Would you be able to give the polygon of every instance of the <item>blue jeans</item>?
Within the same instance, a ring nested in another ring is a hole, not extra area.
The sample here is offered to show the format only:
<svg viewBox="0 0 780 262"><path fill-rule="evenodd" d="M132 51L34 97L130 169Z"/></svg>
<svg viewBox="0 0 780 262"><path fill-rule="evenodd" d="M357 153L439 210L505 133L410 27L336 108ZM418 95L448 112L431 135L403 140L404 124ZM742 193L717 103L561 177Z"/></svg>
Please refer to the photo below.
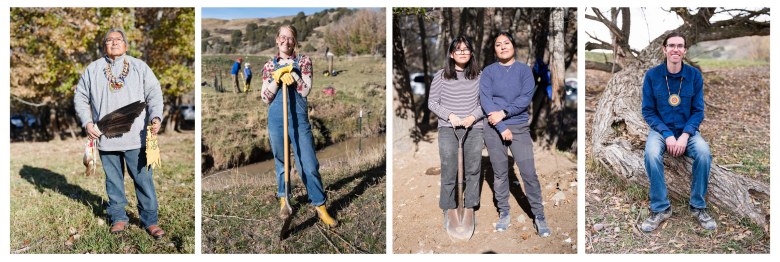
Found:
<svg viewBox="0 0 780 262"><path fill-rule="evenodd" d="M109 199L107 211L112 224L119 222L125 222L129 220L124 207L128 204L125 194L123 165L126 167L130 176L134 181L140 219L144 227L158 224L158 204L154 186L152 169L147 171L145 149L138 149L123 151L100 151L100 156L106 176L106 189Z"/></svg>
<svg viewBox="0 0 780 262"><path fill-rule="evenodd" d="M303 97L293 88L288 88L288 126L288 130L292 151L294 152L295 166L306 188L310 203L314 206L318 206L322 205L326 202L326 198L323 188L319 171L319 164L316 157L311 128L308 117L307 106L307 100ZM284 191L284 151L283 102L283 95L281 90L275 97L269 106L268 121L268 127L272 151L274 156L278 187L277 197L283 197L287 194ZM289 189L292 190L291 184Z"/></svg>
<svg viewBox="0 0 780 262"><path fill-rule="evenodd" d="M663 156L666 149L666 142L664 137L659 133L651 129L648 135L645 151L645 165L650 184L650 210L653 212L660 212L665 210L670 207L670 202L664 176L664 169ZM690 206L696 208L706 208L705 196L707 192L710 168L712 159L708 143L701 136L698 131L694 136L689 137L685 153L686 156L693 159L692 176L691 183Z"/></svg>

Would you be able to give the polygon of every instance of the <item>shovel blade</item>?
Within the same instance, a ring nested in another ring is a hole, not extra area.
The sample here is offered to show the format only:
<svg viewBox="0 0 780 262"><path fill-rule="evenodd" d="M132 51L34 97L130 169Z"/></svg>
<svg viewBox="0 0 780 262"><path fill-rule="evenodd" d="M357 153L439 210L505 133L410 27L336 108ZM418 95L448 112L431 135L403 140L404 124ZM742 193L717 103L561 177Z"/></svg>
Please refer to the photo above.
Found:
<svg viewBox="0 0 780 262"><path fill-rule="evenodd" d="M453 241L468 241L473 235L475 228L475 222L474 209L468 208L463 210L463 213L459 213L457 209L451 209L447 210L448 219L447 219L445 227L448 234Z"/></svg>

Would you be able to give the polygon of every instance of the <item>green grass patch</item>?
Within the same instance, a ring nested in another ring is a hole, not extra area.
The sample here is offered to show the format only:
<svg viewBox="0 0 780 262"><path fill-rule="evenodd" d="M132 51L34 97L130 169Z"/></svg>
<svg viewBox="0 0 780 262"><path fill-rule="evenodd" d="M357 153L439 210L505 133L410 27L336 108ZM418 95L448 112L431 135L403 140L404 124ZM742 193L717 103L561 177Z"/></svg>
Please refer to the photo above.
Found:
<svg viewBox="0 0 780 262"><path fill-rule="evenodd" d="M745 59L741 60L726 60L718 59L698 58L694 58L694 62L701 66L702 68L707 69L721 69L732 68L753 67L768 66L769 62L765 61L755 60L749 60Z"/></svg>
<svg viewBox="0 0 780 262"><path fill-rule="evenodd" d="M98 169L97 176L85 177L81 161L84 140L55 141L44 143L11 143L10 214L10 250L18 253L194 253L194 139L192 133L164 134L159 137L163 164L161 168L154 170L154 179L159 205L159 224L168 234L161 240L155 240L146 233L138 219L137 205L132 178L125 176L125 191L129 203L126 209L131 220L130 227L124 233L116 235L109 234L109 220L105 213L105 206L108 200L105 191L105 181L101 165Z"/></svg>

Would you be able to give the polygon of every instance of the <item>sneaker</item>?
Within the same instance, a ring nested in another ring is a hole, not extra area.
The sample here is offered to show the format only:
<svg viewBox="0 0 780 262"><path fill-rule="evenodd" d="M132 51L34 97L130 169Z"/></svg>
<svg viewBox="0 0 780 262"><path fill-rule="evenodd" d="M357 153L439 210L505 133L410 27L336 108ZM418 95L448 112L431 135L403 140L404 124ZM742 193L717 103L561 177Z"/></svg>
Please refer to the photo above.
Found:
<svg viewBox="0 0 780 262"><path fill-rule="evenodd" d="M280 211L279 216L283 219L287 219L291 214L290 209L286 206L290 204L286 202L285 198L279 198L280 202Z"/></svg>
<svg viewBox="0 0 780 262"><path fill-rule="evenodd" d="M322 222L328 226L332 227L336 227L338 225L338 221L331 217L328 213L326 209L325 205L320 205L315 208L319 217Z"/></svg>
<svg viewBox="0 0 780 262"><path fill-rule="evenodd" d="M509 225L511 218L509 212L504 212L506 213L500 213L499 219L497 223L495 225L495 230L499 232L506 231Z"/></svg>
<svg viewBox="0 0 780 262"><path fill-rule="evenodd" d="M534 221L534 226L537 231L537 234L541 237L547 237L551 235L551 231L548 226L547 224L544 216L536 216L535 220Z"/></svg>
<svg viewBox="0 0 780 262"><path fill-rule="evenodd" d="M705 229L709 230L713 230L717 228L717 224L714 218L711 217L706 211L706 209L702 208L697 208L689 207L689 210L694 217L698 220L701 226Z"/></svg>
<svg viewBox="0 0 780 262"><path fill-rule="evenodd" d="M654 230L663 222L671 216L672 212L670 207L665 210L661 212L651 212L650 216L640 225L640 229L645 232L650 232Z"/></svg>

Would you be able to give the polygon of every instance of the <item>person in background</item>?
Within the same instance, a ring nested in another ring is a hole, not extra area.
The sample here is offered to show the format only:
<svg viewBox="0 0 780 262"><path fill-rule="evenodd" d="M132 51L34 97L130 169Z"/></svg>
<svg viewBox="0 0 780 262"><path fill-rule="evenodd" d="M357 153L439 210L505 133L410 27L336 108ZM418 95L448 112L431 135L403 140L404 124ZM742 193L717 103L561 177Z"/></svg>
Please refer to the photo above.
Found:
<svg viewBox="0 0 780 262"><path fill-rule="evenodd" d="M239 79L239 75L241 68L242 59L240 57L235 60L235 61L231 70L231 74L233 78L235 92L240 93L241 93L241 91Z"/></svg>
<svg viewBox="0 0 780 262"><path fill-rule="evenodd" d="M247 93L251 92L251 86L252 72L250 67L250 63L246 63L245 66L244 70L245 86L244 92L248 92Z"/></svg>

